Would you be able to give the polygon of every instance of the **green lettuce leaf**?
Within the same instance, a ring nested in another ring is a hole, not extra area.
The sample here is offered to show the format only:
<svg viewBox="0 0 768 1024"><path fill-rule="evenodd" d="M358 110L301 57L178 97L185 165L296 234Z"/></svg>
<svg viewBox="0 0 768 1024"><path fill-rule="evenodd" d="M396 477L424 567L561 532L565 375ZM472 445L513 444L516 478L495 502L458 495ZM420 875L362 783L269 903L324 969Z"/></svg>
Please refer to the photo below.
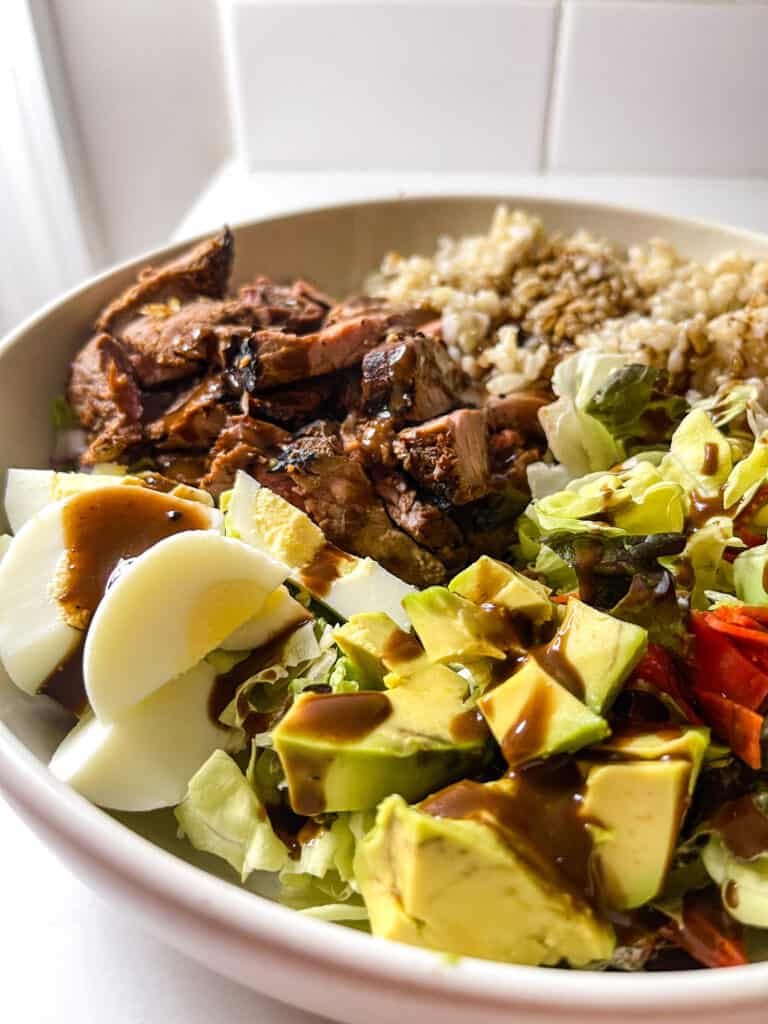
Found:
<svg viewBox="0 0 768 1024"><path fill-rule="evenodd" d="M729 849L717 833L713 833L701 853L702 862L712 880L720 887L724 904L731 916L745 924L768 929L768 851L749 862L736 857ZM731 893L737 894L737 900L729 899Z"/></svg>
<svg viewBox="0 0 768 1024"><path fill-rule="evenodd" d="M583 351L560 361L553 375L552 384L557 400L541 409L539 417L551 451L559 463L565 467L572 478L609 467L625 457L624 447L615 440L602 423L586 411L593 396L606 382L612 372L626 364L626 356Z"/></svg>
<svg viewBox="0 0 768 1024"><path fill-rule="evenodd" d="M685 398L669 393L669 375L664 371L638 364L631 364L613 370L599 389L592 395L585 409L586 413L602 424L616 441L622 442L627 450L639 447L647 448L668 440L689 409Z"/></svg>
<svg viewBox="0 0 768 1024"><path fill-rule="evenodd" d="M228 754L220 750L215 752L190 780L186 796L174 811L181 831L196 849L222 858L238 872L243 883L255 870L276 872L285 867L289 860L287 848L275 834L264 807L238 766Z"/></svg>
<svg viewBox="0 0 768 1024"><path fill-rule="evenodd" d="M741 602L751 605L761 605L768 604L768 593L766 589L768 562L768 543L747 549L737 556L733 563L733 575L736 594Z"/></svg>

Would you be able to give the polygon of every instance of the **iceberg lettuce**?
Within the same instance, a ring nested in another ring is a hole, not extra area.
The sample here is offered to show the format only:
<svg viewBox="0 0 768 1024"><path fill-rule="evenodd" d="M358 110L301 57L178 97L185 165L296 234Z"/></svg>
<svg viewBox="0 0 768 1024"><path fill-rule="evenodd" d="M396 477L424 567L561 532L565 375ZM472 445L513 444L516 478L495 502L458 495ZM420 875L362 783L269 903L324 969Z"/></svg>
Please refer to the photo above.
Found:
<svg viewBox="0 0 768 1024"><path fill-rule="evenodd" d="M281 870L289 861L288 850L274 832L264 806L234 760L223 751L217 750L190 780L186 796L174 812L181 831L196 849L222 858L229 863L244 883L252 872L258 870L275 872Z"/></svg>

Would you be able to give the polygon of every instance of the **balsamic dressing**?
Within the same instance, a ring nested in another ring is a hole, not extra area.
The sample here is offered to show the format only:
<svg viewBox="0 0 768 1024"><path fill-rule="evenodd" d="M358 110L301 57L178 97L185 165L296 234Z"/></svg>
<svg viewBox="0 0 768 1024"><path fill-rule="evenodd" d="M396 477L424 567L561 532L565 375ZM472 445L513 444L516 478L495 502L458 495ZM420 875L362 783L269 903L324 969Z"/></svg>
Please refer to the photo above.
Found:
<svg viewBox="0 0 768 1024"><path fill-rule="evenodd" d="M422 656L424 652L422 645L415 635L398 628L389 635L382 650L382 659L385 664L399 664L415 660Z"/></svg>
<svg viewBox="0 0 768 1024"><path fill-rule="evenodd" d="M768 851L768 817L759 811L751 794L747 794L729 802L722 806L712 821L712 827L719 832L723 842L734 856L746 860L750 860Z"/></svg>
<svg viewBox="0 0 768 1024"><path fill-rule="evenodd" d="M338 579L342 572L341 566L346 561L352 561L353 557L331 543L327 542L322 545L308 564L303 567L299 574L302 584L316 596L321 597L327 594L333 582Z"/></svg>
<svg viewBox="0 0 768 1024"><path fill-rule="evenodd" d="M40 687L38 692L45 694L78 717L82 716L88 708L88 701L85 688L83 670L83 647L81 641L75 650L62 662L54 670Z"/></svg>
<svg viewBox="0 0 768 1024"><path fill-rule="evenodd" d="M319 740L337 744L353 743L363 739L390 716L392 708L388 695L380 691L362 691L357 693L335 694L310 694L294 707L291 718L291 733L299 735L306 735Z"/></svg>
<svg viewBox="0 0 768 1024"><path fill-rule="evenodd" d="M514 849L516 854L529 856L550 875L554 870L564 880L575 898L594 906L600 903L596 876L592 862L593 841L588 827L589 821L581 812L583 801L583 779L572 759L550 759L510 773L507 784L496 788L467 780L463 780L427 798L419 808L433 817L475 820L493 828L500 840Z"/></svg>
<svg viewBox="0 0 768 1024"><path fill-rule="evenodd" d="M66 573L57 588L57 598L68 617L86 625L102 598L108 581L120 561L138 556L160 540L184 531L209 528L210 520L206 507L143 487L127 485L118 485L84 492L71 498L62 508L63 528L66 553Z"/></svg>

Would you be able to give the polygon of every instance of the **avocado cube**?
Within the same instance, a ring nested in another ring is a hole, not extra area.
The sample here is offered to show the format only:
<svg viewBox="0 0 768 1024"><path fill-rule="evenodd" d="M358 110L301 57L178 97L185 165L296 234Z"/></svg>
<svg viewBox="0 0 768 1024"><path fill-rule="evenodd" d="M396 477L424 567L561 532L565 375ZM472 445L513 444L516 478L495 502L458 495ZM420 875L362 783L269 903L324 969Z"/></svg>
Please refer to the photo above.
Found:
<svg viewBox="0 0 768 1024"><path fill-rule="evenodd" d="M479 605L490 603L527 616L533 623L538 624L552 620L555 607L549 598L549 589L537 581L527 578L504 563L483 555L449 582L449 590Z"/></svg>
<svg viewBox="0 0 768 1024"><path fill-rule="evenodd" d="M519 669L504 682L481 697L478 704L510 767L558 753L572 752L605 738L611 732L605 720L593 712L556 681L535 658L529 657Z"/></svg>
<svg viewBox="0 0 768 1024"><path fill-rule="evenodd" d="M531 847L524 834L502 836L492 822L434 817L417 807L409 807L400 796L391 796L379 806L375 826L357 846L354 868L369 914L373 935L449 953L528 965L553 965L563 960L575 967L611 957L615 944L614 932L586 903L575 900L556 874ZM487 784L489 788L503 786L504 782Z"/></svg>
<svg viewBox="0 0 768 1024"><path fill-rule="evenodd" d="M385 673L394 671L401 676L408 676L428 666L429 662L417 637L401 629L385 612L370 612L352 615L346 623L334 630L334 640L359 671L367 687L373 689L383 688Z"/></svg>
<svg viewBox="0 0 768 1024"><path fill-rule="evenodd" d="M624 682L644 655L647 648L647 631L635 624L624 622L594 608L575 598L568 601L565 618L547 649L548 659L553 668L559 667L570 677L571 683L569 687L595 713L600 714L610 706Z"/></svg>
<svg viewBox="0 0 768 1024"><path fill-rule="evenodd" d="M462 662L484 657L504 659L509 643L515 645L515 635L508 636L503 616L483 608L443 587L435 586L407 596L403 601L403 605L431 662Z"/></svg>
<svg viewBox="0 0 768 1024"><path fill-rule="evenodd" d="M709 730L696 727L669 727L658 731L638 732L612 738L594 749L579 765L585 776L583 815L595 824L597 841L593 857L607 905L625 911L640 906L657 897L664 888L689 800L697 779L708 742Z"/></svg>
<svg viewBox="0 0 768 1024"><path fill-rule="evenodd" d="M488 737L482 728L467 728L467 712L463 705L468 685L459 675L442 665L434 665L414 674L389 692L372 691L344 694L302 693L273 732L273 743L287 778L291 806L296 813L309 815L374 808L388 794L399 793L413 801L461 776L482 760Z"/></svg>

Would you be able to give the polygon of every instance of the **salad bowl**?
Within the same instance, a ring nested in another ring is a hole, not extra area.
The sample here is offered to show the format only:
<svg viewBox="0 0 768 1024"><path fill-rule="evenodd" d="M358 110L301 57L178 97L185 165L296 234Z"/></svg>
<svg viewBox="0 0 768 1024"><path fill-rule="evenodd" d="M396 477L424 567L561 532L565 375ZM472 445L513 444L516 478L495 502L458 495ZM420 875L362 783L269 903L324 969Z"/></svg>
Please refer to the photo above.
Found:
<svg viewBox="0 0 768 1024"><path fill-rule="evenodd" d="M33 698L15 688L0 670L0 791L42 841L84 881L187 955L240 983L307 1010L354 1024L363 1019L379 1024L405 1019L441 1020L441 1024L515 1022L659 1021L704 1022L726 1019L734 1024L763 1024L768 1000L768 963L714 971L637 974L553 971L470 959L456 960L307 917L272 901L266 881L243 890L212 859L178 840L172 816L158 812L129 816L101 811L51 775L46 763L67 729L67 719L47 698ZM431 251L439 233L466 234L483 228L500 201L542 217L547 228L568 232L581 227L624 244L662 235L687 256L702 260L725 250L738 249L752 256L768 257L768 237L725 227L595 204L498 196L479 196L367 202L317 210L234 226L237 256L233 278L236 285L258 270L277 279L300 274L333 294L352 292L387 251ZM69 363L100 309L149 261L159 264L181 250L179 246L156 251L105 273L46 307L0 342L0 473L12 466L47 467L52 445L48 408L62 391Z"/></svg>

